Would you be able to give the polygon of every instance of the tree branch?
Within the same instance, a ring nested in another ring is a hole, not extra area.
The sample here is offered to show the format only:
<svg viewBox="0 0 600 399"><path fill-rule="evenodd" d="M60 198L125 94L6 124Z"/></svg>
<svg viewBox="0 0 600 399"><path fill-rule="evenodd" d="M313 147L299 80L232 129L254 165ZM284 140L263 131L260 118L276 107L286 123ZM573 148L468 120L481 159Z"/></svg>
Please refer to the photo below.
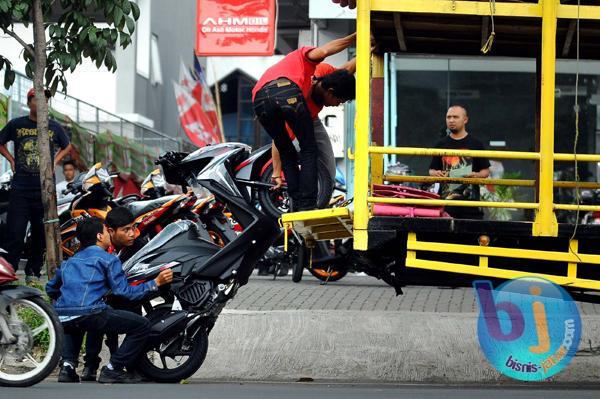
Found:
<svg viewBox="0 0 600 399"><path fill-rule="evenodd" d="M4 32L15 39L18 43L22 45L29 54L35 59L35 54L32 47L29 45L13 31L12 30L4 29Z"/></svg>

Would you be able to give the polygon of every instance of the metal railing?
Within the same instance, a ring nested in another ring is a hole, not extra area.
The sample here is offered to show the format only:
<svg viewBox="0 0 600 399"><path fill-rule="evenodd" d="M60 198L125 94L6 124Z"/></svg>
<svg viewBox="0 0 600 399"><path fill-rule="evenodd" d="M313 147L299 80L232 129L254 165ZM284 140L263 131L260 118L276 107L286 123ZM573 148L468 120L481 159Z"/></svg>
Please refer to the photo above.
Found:
<svg viewBox="0 0 600 399"><path fill-rule="evenodd" d="M57 93L51 100L50 106L59 113L65 115L92 134L99 134L108 131L115 135L126 137L140 144L161 149L165 151L181 151L183 146L180 140L176 139L154 129L135 122L129 121L113 113L107 111L87 102L63 93ZM8 120L19 116L26 115L29 111L26 105L26 98L28 90L33 86L33 81L24 75L17 73L15 81L10 90L6 93L10 99Z"/></svg>

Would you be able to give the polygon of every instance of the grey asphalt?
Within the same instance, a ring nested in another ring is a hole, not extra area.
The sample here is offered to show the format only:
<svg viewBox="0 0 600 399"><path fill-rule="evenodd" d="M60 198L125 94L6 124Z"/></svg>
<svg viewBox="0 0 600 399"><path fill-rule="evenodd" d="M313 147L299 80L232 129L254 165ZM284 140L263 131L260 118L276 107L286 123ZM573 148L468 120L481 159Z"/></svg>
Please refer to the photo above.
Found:
<svg viewBox="0 0 600 399"><path fill-rule="evenodd" d="M453 399L474 399L478 398L493 399L497 398L508 399L576 399L598 398L600 391L592 389L558 389L515 387L508 388L496 387L471 387L375 385L363 385L345 384L341 385L292 383L286 384L220 383L199 383L164 385L150 384L128 385L74 384L43 383L31 388L23 389L0 388L0 397L15 399L55 399L79 399L83 397L87 399L128 398L163 399L168 397L180 399L287 399L313 398L328 399L432 399L436 398Z"/></svg>

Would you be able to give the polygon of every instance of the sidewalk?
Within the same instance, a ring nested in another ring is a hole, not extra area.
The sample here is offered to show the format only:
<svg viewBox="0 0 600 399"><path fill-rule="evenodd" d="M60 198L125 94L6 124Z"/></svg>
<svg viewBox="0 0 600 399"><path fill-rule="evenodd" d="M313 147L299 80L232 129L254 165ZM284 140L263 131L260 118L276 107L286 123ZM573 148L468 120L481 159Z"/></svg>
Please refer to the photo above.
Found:
<svg viewBox="0 0 600 399"><path fill-rule="evenodd" d="M475 299L470 288L406 287L404 296L396 297L393 289L372 278L348 276L339 282L323 286L310 275L296 285L287 277L272 280L264 277L253 277L223 312L211 334L208 354L203 366L194 377L205 380L295 381L302 379L321 381L372 382L491 383L514 381L499 374L488 364L479 348L476 331L477 313ZM559 382L600 383L600 304L579 303L584 329L579 352L568 368L552 380Z"/></svg>

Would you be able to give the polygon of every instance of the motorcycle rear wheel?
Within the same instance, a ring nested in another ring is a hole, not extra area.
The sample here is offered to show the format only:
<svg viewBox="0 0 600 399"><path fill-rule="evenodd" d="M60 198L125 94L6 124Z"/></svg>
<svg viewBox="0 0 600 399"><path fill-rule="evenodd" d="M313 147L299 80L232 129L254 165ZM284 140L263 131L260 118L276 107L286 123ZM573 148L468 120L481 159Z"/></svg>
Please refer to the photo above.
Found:
<svg viewBox="0 0 600 399"><path fill-rule="evenodd" d="M262 211L272 218L277 219L281 217L282 213L289 213L289 197L286 189L274 190L270 190L265 188L257 189L258 194L257 197ZM327 207L331 198L331 190L324 191L324 187L327 185L326 180L326 175L327 171L323 168L319 168L317 176L318 191L317 204L317 208L321 209ZM269 165L260 176L260 183L271 183L271 177L273 174L273 166Z"/></svg>
<svg viewBox="0 0 600 399"><path fill-rule="evenodd" d="M155 348L150 348L138 358L137 370L146 377L156 382L163 383L177 383L192 376L201 366L205 359L208 348L208 333L202 328L191 342L187 350L182 347L183 341L183 335L176 343L177 348L168 354L158 352ZM176 359L178 358L186 358L184 362Z"/></svg>

